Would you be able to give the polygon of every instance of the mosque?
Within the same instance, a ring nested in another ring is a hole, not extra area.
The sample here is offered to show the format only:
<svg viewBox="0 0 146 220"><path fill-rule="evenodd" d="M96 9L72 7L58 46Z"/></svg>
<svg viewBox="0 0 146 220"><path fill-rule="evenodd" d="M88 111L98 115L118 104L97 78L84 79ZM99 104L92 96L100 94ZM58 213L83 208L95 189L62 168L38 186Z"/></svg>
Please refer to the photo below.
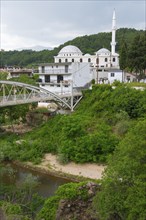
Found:
<svg viewBox="0 0 146 220"><path fill-rule="evenodd" d="M62 48L59 52L57 56L54 56L54 63L45 63L39 65L39 86L44 88L48 90L59 94L66 93L70 93L74 89L78 89L89 88L91 85L91 81L95 79L95 83L112 83L116 80L121 82L125 79L123 77L123 73L119 67L119 54L115 51L116 45L116 17L114 9L112 20L112 32L111 47L111 51L105 48L102 48L93 55L87 54L83 54L79 48L75 46L71 45L66 46Z"/></svg>

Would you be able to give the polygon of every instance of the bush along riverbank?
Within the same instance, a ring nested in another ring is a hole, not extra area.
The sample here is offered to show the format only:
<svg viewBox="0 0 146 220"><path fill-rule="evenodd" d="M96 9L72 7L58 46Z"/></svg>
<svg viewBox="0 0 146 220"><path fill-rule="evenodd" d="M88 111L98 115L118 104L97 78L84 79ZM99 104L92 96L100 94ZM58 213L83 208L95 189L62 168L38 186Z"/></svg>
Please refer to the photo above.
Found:
<svg viewBox="0 0 146 220"><path fill-rule="evenodd" d="M1 134L0 144L1 158L11 160L30 161L38 165L46 153L52 153L57 155L59 161L64 164L72 161L76 163L94 163L99 164L103 163L108 165L101 183L101 189L96 191L91 202L92 206L86 205L88 211L96 215L91 215L91 219L119 220L123 220L127 219L132 220L145 220L144 200L145 196L145 180L146 176L144 170L146 166L145 160L146 156L146 105L146 90L142 91L127 87L121 84L114 89L108 85L95 85L92 90L85 91L83 99L74 113L70 115L58 115L48 121L32 131L22 135ZM53 220L57 218L60 214L64 220L70 217L74 219L81 219L81 216L77 215L73 210L77 209L75 205L75 201L83 200L79 206L84 206L84 196L80 195L78 191L78 184L86 184L84 183L71 183L74 185L64 185L62 189L63 194L57 194L46 201L37 216L38 219ZM79 189L82 195L82 189L89 192L86 186ZM65 209L66 216L61 213L60 209ZM71 195L64 197L71 190ZM77 196L72 198L72 193ZM67 212L73 212L72 214L68 215ZM86 214L82 214L84 215L86 220Z"/></svg>

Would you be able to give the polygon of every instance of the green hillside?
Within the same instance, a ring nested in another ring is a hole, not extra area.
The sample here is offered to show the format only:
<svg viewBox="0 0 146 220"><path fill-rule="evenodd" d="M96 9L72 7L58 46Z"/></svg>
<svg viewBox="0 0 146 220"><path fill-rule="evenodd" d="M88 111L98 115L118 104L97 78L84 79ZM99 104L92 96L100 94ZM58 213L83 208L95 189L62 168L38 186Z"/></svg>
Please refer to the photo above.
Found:
<svg viewBox="0 0 146 220"><path fill-rule="evenodd" d="M57 55L61 48L62 48L67 45L74 45L80 48L83 53L88 53L92 54L101 48L104 47L110 50L111 35L111 31L106 33L100 33L92 35L87 35L80 37L78 37L63 44L51 51L46 50L38 52L30 50L16 51L1 51L0 54L0 64L2 67L5 66L20 66L24 67L27 66L34 67L38 64L42 62L53 62L53 56ZM121 28L117 30L116 34L116 38L117 44L116 48L119 53L123 40L125 40L127 44L129 47L131 43L135 37L139 34L144 33L144 31L142 30L138 30L125 28Z"/></svg>
<svg viewBox="0 0 146 220"><path fill-rule="evenodd" d="M55 220L60 201L65 201L68 207L75 203L79 208L82 201L84 206L86 219L105 220L123 220L127 219L132 220L145 220L145 183L146 175L145 176L146 159L146 90L142 91L131 88L125 84L120 84L114 89L109 85L95 85L92 90L84 91L84 97L77 108L75 112L69 115L58 115L54 116L44 123L40 123L39 127L25 134L18 134L16 135L0 130L0 160L8 160L31 161L35 163L40 163L44 155L50 152L57 155L60 162L65 163L72 161L79 163L83 163L88 162L93 163L108 164L105 174L97 191L94 192L94 196L91 200L91 190L87 190L86 186L92 184L82 183L71 183L60 187L54 196L43 200L35 194L28 203L20 198L26 195L30 196L29 187L23 188L13 186L17 193L13 193L14 188L7 188L1 185L0 197L3 198L0 202L1 209L9 216L22 216L25 218L18 218L31 220L36 219ZM9 113L13 119L19 113L25 110L25 105L13 106L5 108L1 108L0 123L5 115L8 121ZM74 219L82 219L76 214L75 209L70 211ZM64 216L62 219L68 219L66 214L63 209ZM35 213L33 219L30 210ZM13 200L13 194L18 196ZM89 205L86 211L87 201ZM31 209L24 208L29 206Z"/></svg>
<svg viewBox="0 0 146 220"><path fill-rule="evenodd" d="M95 85L92 90L88 90L84 93L84 97L80 104L74 113L70 115L57 115L41 126L23 137L24 141L22 145L16 143L11 141L9 144L9 139L2 138L0 142L0 146L6 146L1 149L2 153L11 159L18 159L24 161L30 160L36 163L40 162L45 153L51 152L57 154L60 161L64 163L71 161L79 163L89 162L102 163L106 163L107 159L113 152L116 147L124 137L125 135L137 120L146 116L146 91L141 91L133 89L129 87L119 86L115 89L108 85ZM13 117L17 116L17 112L20 114L23 108L15 107L15 106L10 109L14 116Z"/></svg>

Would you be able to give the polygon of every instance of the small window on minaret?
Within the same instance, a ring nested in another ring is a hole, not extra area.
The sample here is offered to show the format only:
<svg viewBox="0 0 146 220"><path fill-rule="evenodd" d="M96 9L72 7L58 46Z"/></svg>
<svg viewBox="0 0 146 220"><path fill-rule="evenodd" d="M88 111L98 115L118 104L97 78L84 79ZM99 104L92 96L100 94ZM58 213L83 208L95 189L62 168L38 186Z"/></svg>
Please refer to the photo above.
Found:
<svg viewBox="0 0 146 220"><path fill-rule="evenodd" d="M115 62L115 58L113 58L113 62Z"/></svg>
<svg viewBox="0 0 146 220"><path fill-rule="evenodd" d="M105 62L107 62L107 58L105 58Z"/></svg>

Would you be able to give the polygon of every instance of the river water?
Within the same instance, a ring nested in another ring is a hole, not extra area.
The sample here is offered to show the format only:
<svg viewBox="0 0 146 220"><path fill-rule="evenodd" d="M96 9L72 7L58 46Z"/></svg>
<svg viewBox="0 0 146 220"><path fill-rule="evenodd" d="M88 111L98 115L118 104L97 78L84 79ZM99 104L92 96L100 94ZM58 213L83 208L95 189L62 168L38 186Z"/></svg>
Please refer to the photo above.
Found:
<svg viewBox="0 0 146 220"><path fill-rule="evenodd" d="M6 167L8 167L8 171L3 175L0 181L0 182L5 184L6 185L15 184L16 186L19 185L24 182L27 176L30 175L39 182L39 183L36 190L40 196L47 197L54 195L54 193L60 185L71 182L69 180L57 177L47 174L45 174L35 171L25 168L20 167L17 165L11 163L7 163L3 165Z"/></svg>

